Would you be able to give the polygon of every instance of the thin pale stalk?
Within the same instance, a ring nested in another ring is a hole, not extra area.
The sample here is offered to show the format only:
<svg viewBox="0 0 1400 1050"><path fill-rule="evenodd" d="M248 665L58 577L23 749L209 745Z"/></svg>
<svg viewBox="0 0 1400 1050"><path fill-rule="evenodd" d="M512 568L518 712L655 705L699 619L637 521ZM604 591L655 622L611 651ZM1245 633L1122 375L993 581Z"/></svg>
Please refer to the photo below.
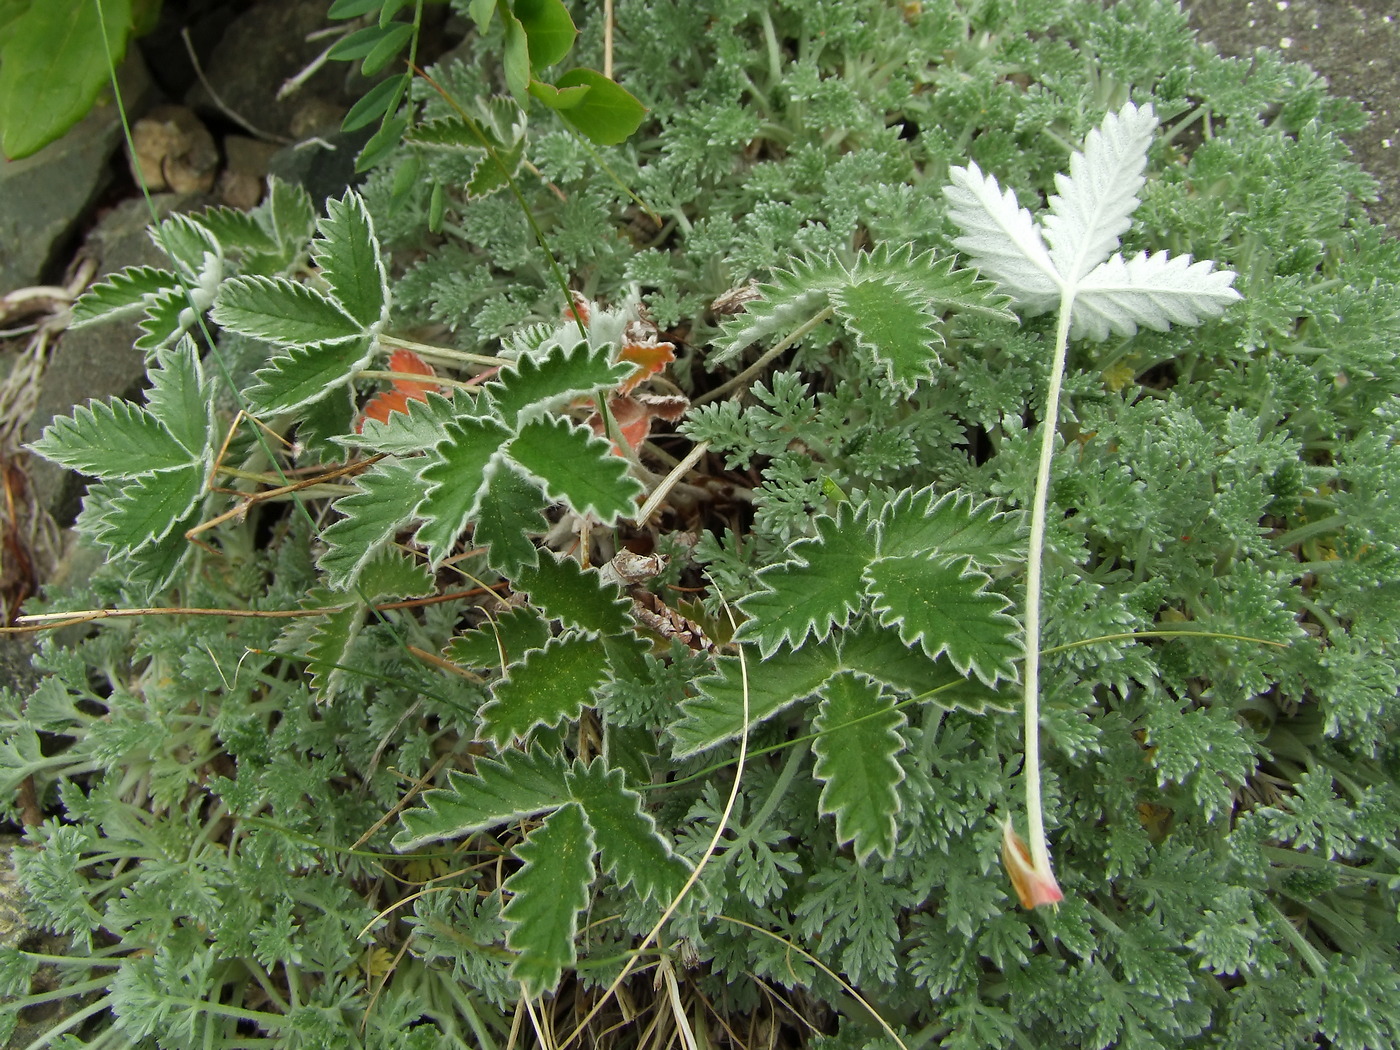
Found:
<svg viewBox="0 0 1400 1050"><path fill-rule="evenodd" d="M1065 366L1073 293L1068 293L1061 299L1054 351L1047 394L1030 528L1025 616L1025 670L1023 676L1025 775L1029 851L1037 869L1050 872L1050 863L1044 828L1040 770L1039 719L1040 610L1042 595L1042 577L1045 530L1052 459L1058 424L1058 409Z"/></svg>

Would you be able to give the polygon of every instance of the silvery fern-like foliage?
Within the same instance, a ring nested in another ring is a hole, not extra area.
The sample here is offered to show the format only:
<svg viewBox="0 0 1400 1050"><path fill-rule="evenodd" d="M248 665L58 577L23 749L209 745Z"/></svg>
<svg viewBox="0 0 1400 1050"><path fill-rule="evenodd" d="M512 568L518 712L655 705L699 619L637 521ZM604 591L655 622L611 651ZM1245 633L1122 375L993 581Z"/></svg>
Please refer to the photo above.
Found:
<svg viewBox="0 0 1400 1050"><path fill-rule="evenodd" d="M951 216L964 232L954 242L984 275L993 279L1026 313L1042 313L1062 303L1069 310L1071 338L1105 339L1112 333L1129 337L1141 326L1163 331L1173 324L1192 324L1217 315L1241 295L1232 287L1234 272L1214 269L1214 262L1144 252L1126 260L1116 251L1138 205L1150 142L1158 122L1152 107L1127 105L1088 134L1083 150L1072 154L1069 174L1056 175L1057 194L1050 198L1044 221L1039 223L1014 195L974 163L950 170L951 184L944 189Z"/></svg>

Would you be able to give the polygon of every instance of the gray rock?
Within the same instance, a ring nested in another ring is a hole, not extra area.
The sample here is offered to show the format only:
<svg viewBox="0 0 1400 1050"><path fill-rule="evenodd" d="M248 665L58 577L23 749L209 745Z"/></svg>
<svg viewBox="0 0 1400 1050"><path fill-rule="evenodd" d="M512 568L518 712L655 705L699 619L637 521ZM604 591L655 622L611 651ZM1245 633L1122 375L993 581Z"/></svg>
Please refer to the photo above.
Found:
<svg viewBox="0 0 1400 1050"><path fill-rule="evenodd" d="M115 105L110 102L100 103L65 136L24 160L0 162L0 292L41 283L64 261L72 237L89 215L95 199L111 178L113 155L124 138ZM148 105L153 88L141 56L132 54L123 65L119 79L128 113L137 114Z"/></svg>

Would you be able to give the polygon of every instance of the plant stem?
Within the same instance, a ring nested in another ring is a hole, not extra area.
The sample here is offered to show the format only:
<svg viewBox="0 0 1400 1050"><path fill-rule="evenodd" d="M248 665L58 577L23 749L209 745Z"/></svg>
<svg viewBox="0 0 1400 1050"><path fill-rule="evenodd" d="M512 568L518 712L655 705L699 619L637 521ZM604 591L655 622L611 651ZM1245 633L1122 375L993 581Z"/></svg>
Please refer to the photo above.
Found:
<svg viewBox="0 0 1400 1050"><path fill-rule="evenodd" d="M1041 789L1039 746L1039 694L1040 614L1045 527L1052 460L1058 423L1058 407L1066 358L1073 293L1067 289L1061 298L1042 432L1030 527L1025 617L1024 730L1026 803L1028 828L1028 846L1033 865L1048 874L1050 861L1045 835Z"/></svg>

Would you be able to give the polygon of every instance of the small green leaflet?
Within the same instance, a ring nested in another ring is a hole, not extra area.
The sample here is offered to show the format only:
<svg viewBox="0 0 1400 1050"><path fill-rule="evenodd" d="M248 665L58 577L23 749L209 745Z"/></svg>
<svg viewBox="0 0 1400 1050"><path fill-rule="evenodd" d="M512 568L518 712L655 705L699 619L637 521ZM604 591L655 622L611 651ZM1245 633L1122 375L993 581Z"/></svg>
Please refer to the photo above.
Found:
<svg viewBox="0 0 1400 1050"><path fill-rule="evenodd" d="M522 567L515 575L514 586L529 595L531 605L544 611L549 617L561 620L565 625L600 634L615 634L627 630L631 624L628 614L629 604L616 586L605 584L596 569L585 570L573 559L555 557L547 553L540 555L536 567Z"/></svg>
<svg viewBox="0 0 1400 1050"><path fill-rule="evenodd" d="M903 714L893 708L894 697L876 683L849 673L833 675L823 690L823 699L813 725L821 735L812 743L816 758L813 775L824 784L818 803L819 813L835 816L838 841L852 843L857 860L863 861L872 851L887 859L893 854L897 836L896 816L901 808L898 787L905 775L895 756L906 746L898 730L906 723Z"/></svg>
<svg viewBox="0 0 1400 1050"><path fill-rule="evenodd" d="M535 726L554 726L567 719L575 719L593 700L592 692L604 684L608 675L608 664L603 641L582 635L571 635L551 639L544 649L528 651L521 663L510 668L508 676L496 684L490 701L479 712L482 736L503 745L514 738L524 738Z"/></svg>
<svg viewBox="0 0 1400 1050"><path fill-rule="evenodd" d="M556 986L564 969L578 961L575 940L579 917L588 902L588 891L594 877L594 843L592 831L579 804L569 803L556 810L515 851L524 866L503 883L503 891L511 896L501 915L510 925L506 940L508 948L520 953L510 969L513 976L520 980L526 995L538 997Z"/></svg>

